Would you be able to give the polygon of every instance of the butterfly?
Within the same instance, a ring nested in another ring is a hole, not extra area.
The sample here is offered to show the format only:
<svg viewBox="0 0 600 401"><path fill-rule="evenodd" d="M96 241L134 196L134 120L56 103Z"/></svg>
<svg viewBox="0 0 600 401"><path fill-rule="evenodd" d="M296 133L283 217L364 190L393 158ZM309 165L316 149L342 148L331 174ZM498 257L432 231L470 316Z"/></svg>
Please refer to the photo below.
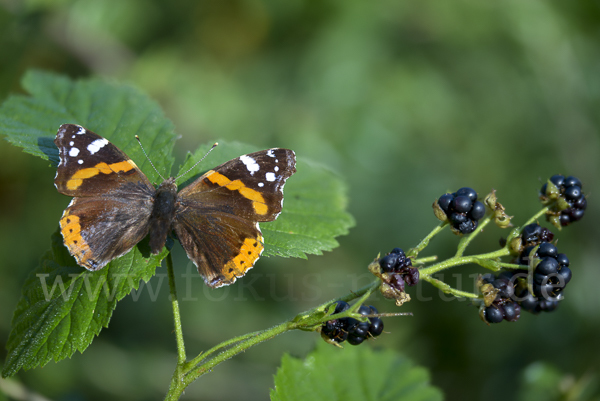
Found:
<svg viewBox="0 0 600 401"><path fill-rule="evenodd" d="M106 139L78 125L64 124L58 130L55 141L60 158L54 183L60 193L74 197L60 219L60 228L64 244L79 265L93 271L101 269L111 261L127 253L148 235L151 254L158 254L164 248L168 235L173 232L209 287L215 288L232 283L251 269L264 250L264 240L258 223L276 220L282 209L284 183L296 170L295 153L290 149L274 148L240 156L210 170L179 191L174 177L168 178L156 187L127 155Z"/></svg>

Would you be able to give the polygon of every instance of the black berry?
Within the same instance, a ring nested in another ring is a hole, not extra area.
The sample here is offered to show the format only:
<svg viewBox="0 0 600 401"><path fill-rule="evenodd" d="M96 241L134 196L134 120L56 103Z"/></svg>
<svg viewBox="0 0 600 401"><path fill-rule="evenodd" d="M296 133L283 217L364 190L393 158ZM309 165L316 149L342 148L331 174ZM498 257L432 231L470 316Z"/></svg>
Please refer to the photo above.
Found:
<svg viewBox="0 0 600 401"><path fill-rule="evenodd" d="M487 322L490 323L500 323L504 318L503 313L498 307L494 306L490 306L484 309L484 316Z"/></svg>
<svg viewBox="0 0 600 401"><path fill-rule="evenodd" d="M436 209L436 215L440 219L444 221L448 220L452 226L455 233L462 234L467 234L471 233L477 229L479 220L484 217L486 210L485 205L481 202L477 201L477 195L476 191L468 187L464 187L451 194L445 194L439 197L437 203L443 213L440 217L439 209Z"/></svg>

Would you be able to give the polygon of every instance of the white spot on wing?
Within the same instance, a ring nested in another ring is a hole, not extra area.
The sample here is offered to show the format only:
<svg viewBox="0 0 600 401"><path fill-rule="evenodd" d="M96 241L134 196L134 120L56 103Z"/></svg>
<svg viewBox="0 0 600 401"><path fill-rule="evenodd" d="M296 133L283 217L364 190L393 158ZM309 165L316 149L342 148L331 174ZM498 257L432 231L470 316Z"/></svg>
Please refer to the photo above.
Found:
<svg viewBox="0 0 600 401"><path fill-rule="evenodd" d="M87 146L87 149L92 155L99 151L99 150L110 142L104 138L100 138L102 139L97 139L95 140Z"/></svg>
<svg viewBox="0 0 600 401"><path fill-rule="evenodd" d="M276 180L276 176L273 172L269 172L265 174L265 177L267 181L272 182Z"/></svg>
<svg viewBox="0 0 600 401"><path fill-rule="evenodd" d="M267 154L267 156L271 157L275 157L274 151L273 149L269 149L266 154Z"/></svg>
<svg viewBox="0 0 600 401"><path fill-rule="evenodd" d="M258 185L260 187L264 187L264 183L263 182L259 182Z"/></svg>
<svg viewBox="0 0 600 401"><path fill-rule="evenodd" d="M240 155L240 160L243 162L250 173L252 176L257 171L259 171L260 167L256 161L253 158L246 155L242 155L241 157Z"/></svg>
<svg viewBox="0 0 600 401"><path fill-rule="evenodd" d="M279 171L279 167L277 166L275 166L274 169L275 172L278 172Z"/></svg>
<svg viewBox="0 0 600 401"><path fill-rule="evenodd" d="M74 157L78 156L79 152L80 152L78 148L77 148L74 147L69 150L69 156Z"/></svg>
<svg viewBox="0 0 600 401"><path fill-rule="evenodd" d="M78 161L78 165L79 163L80 165L84 163L85 162L81 159L79 159Z"/></svg>
<svg viewBox="0 0 600 401"><path fill-rule="evenodd" d="M69 145L72 146L74 145L74 142L72 141L70 141Z"/></svg>
<svg viewBox="0 0 600 401"><path fill-rule="evenodd" d="M85 134L86 133L86 129L83 127L79 126L79 129L77 133L79 135Z"/></svg>

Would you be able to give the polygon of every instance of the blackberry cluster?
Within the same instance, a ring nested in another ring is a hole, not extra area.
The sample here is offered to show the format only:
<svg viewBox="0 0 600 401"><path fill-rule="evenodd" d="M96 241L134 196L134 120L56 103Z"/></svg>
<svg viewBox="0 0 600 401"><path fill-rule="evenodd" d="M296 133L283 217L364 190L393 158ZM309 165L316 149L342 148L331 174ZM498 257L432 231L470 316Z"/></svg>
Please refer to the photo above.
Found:
<svg viewBox="0 0 600 401"><path fill-rule="evenodd" d="M508 272L502 272L497 277L492 273L484 275L482 279L484 284L490 284L497 292L495 297L491 304L483 310L483 318L489 323L499 323L503 320L514 322L520 318L521 309L521 305L514 300L515 290L515 283L512 279L512 273Z"/></svg>
<svg viewBox="0 0 600 401"><path fill-rule="evenodd" d="M347 340L352 345L359 345L370 336L375 337L379 336L383 330L383 321L376 317L369 317L365 323L353 318L345 318L329 320L321 327L321 334L327 338L336 342L340 343ZM365 315L377 314L378 312L376 308L372 306L361 305L358 310L358 314ZM343 301L338 301L335 308L334 314L340 313L348 309L350 305Z"/></svg>
<svg viewBox="0 0 600 401"><path fill-rule="evenodd" d="M409 286L415 286L419 280L419 273L418 269L413 267L412 264L411 259L406 256L403 250L399 248L394 248L391 252L380 259L379 263L382 273L387 273L388 278L386 281L391 287L401 292L404 292L405 284Z"/></svg>
<svg viewBox="0 0 600 401"><path fill-rule="evenodd" d="M569 261L566 255L558 252L556 246L550 243L555 235L548 229L533 223L522 228L519 245L520 254L514 262L523 266L523 270L513 270L501 272L497 277L492 274L485 275L482 279L484 285L489 285L493 288L481 288L488 292L493 289L497 292L494 299L487 303L482 313L485 320L489 323L498 323L503 320L514 321L519 319L521 310L536 314L543 312L550 312L556 309L565 287L572 277L572 273L569 267ZM540 260L533 271L531 293L528 284L528 275L529 261L531 256ZM530 255L533 249L539 245L535 254Z"/></svg>
<svg viewBox="0 0 600 401"><path fill-rule="evenodd" d="M543 242L550 242L554 239L554 234L549 230L540 226L538 223L533 223L523 227L521 232L522 244L527 247L528 246L535 246Z"/></svg>
<svg viewBox="0 0 600 401"><path fill-rule="evenodd" d="M551 177L550 181L555 185L559 192L559 196L566 202L566 205L560 206L560 213L558 219L561 226L566 226L573 222L580 220L583 216L587 207L587 201L582 189L582 183L578 178L571 176L565 177L559 174ZM552 188L548 188L548 183L545 183L540 190L540 196L542 200L552 199Z"/></svg>
<svg viewBox="0 0 600 401"><path fill-rule="evenodd" d="M477 200L477 193L472 188L464 187L453 193L447 193L443 195L437 200L437 204L444 213L455 231L461 234L469 234L476 230L479 220L484 217L486 210L485 205L481 202Z"/></svg>
<svg viewBox="0 0 600 401"><path fill-rule="evenodd" d="M548 242L542 242L534 256L541 259L533 271L533 283L532 288L534 296L545 299L552 298L556 298L564 289L566 285L572 278L572 273L569 267L570 262L566 255L562 253L558 253L557 248L552 244ZM527 246L519 258L519 264L527 265L533 246Z"/></svg>

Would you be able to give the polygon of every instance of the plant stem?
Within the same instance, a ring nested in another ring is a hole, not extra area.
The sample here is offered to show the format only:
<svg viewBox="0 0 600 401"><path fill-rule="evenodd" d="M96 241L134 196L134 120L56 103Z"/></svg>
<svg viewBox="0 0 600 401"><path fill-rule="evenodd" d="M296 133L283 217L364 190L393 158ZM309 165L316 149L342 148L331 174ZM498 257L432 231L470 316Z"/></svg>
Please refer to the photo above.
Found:
<svg viewBox="0 0 600 401"><path fill-rule="evenodd" d="M489 214L478 226L479 227L466 237L463 238L460 242L455 256L460 257L463 255L467 247L470 243L483 229L488 223L492 220L493 214Z"/></svg>
<svg viewBox="0 0 600 401"><path fill-rule="evenodd" d="M173 263L171 253L172 252L168 252L166 259L169 285L170 289L170 296L174 318L174 324L177 346L177 364L173 374L166 400L177 400L185 388L183 381L185 373L184 367L186 360L186 354L182 331L181 320L174 275Z"/></svg>
<svg viewBox="0 0 600 401"><path fill-rule="evenodd" d="M359 303L363 301L382 283L378 279L356 291L334 300L329 301L310 310L299 314L293 318L269 329L264 330L239 336L223 342L207 351L200 354L189 362L185 362L185 351L181 329L181 322L174 279L172 258L169 253L167 257L167 264L174 316L178 350L178 363L172 378L168 392L165 398L166 401L174 401L179 399L186 387L203 375L211 371L214 367L253 346L291 330L298 329L313 329L331 317L326 315L327 307L339 300L350 301L360 297ZM350 316L353 311L349 310L342 313Z"/></svg>
<svg viewBox="0 0 600 401"><path fill-rule="evenodd" d="M170 298L172 306L174 318L174 326L176 337L178 356L178 364L183 364L186 360L186 355L181 323L181 319L178 301L175 281L173 263L171 253L170 251L166 256L168 277L170 292Z"/></svg>
<svg viewBox="0 0 600 401"><path fill-rule="evenodd" d="M407 255L408 256L412 256L416 257L420 251L427 247L431 239L432 238L448 225L448 223L446 222L442 222L437 226L415 247L411 249Z"/></svg>

